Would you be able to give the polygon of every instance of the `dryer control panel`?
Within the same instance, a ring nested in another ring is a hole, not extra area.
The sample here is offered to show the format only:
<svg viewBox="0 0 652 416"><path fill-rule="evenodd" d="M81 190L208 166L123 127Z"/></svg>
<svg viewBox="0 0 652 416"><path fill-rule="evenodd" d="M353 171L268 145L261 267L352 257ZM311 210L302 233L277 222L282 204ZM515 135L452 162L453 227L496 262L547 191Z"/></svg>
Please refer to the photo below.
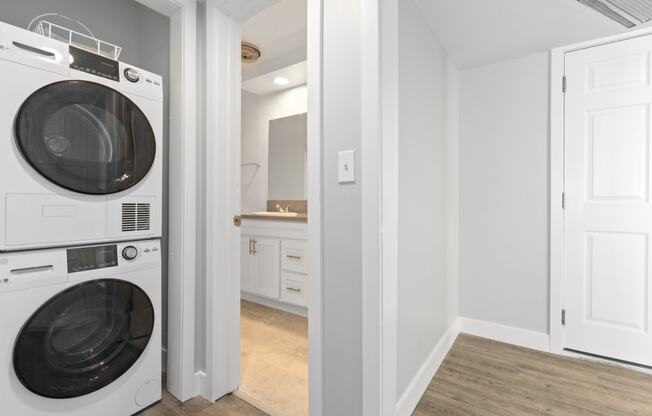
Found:
<svg viewBox="0 0 652 416"><path fill-rule="evenodd" d="M113 60L103 56L96 54L71 46L70 45L69 52L70 68L97 76L115 81L120 81L120 66L119 62Z"/></svg>

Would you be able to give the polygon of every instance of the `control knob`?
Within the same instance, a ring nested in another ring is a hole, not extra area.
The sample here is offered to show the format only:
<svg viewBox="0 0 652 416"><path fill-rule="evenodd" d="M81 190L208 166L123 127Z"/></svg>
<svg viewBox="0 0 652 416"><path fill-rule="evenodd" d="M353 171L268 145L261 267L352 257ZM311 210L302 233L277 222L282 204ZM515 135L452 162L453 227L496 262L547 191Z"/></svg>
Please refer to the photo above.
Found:
<svg viewBox="0 0 652 416"><path fill-rule="evenodd" d="M124 75L127 80L134 83L139 81L140 77L140 75L138 71L132 68L126 68L124 71Z"/></svg>
<svg viewBox="0 0 652 416"><path fill-rule="evenodd" d="M130 261L135 259L138 255L138 249L134 246L126 246L122 251L122 257L126 260Z"/></svg>

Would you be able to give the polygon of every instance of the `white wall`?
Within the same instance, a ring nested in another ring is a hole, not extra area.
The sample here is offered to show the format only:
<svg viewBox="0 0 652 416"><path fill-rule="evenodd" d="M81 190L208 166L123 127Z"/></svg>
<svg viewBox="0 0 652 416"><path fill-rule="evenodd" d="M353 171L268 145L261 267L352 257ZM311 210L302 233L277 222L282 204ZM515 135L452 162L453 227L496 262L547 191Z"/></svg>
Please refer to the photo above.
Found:
<svg viewBox="0 0 652 416"><path fill-rule="evenodd" d="M399 0L399 164L398 315L397 400L401 398L429 359L438 344L457 317L456 273L455 269L456 227L448 222L456 220L456 162L457 146L455 140L448 143L448 136L457 137L457 70L449 62L445 51L412 0ZM453 157L453 164L446 162L449 156ZM447 255L453 256L448 266Z"/></svg>
<svg viewBox="0 0 652 416"><path fill-rule="evenodd" d="M268 181L269 121L275 119L307 112L307 88L305 85L271 94L260 96L242 91L242 163L261 162L261 169L254 166L243 166L241 179L242 193L242 212L247 213L266 210L266 202L268 198Z"/></svg>
<svg viewBox="0 0 652 416"><path fill-rule="evenodd" d="M548 140L549 67L548 54L542 53L493 65L465 71L461 73L460 206L459 284L461 316L543 333L548 333L548 167L549 153Z"/></svg>
<svg viewBox="0 0 652 416"><path fill-rule="evenodd" d="M363 414L362 407L362 243L361 229L362 217L361 187L366 179L359 177L356 183L340 185L337 179L337 154L341 150L361 149L361 0L325 0L323 4L323 155L322 222L323 272L323 305L324 415L358 416ZM356 157L359 164L360 157L357 151Z"/></svg>

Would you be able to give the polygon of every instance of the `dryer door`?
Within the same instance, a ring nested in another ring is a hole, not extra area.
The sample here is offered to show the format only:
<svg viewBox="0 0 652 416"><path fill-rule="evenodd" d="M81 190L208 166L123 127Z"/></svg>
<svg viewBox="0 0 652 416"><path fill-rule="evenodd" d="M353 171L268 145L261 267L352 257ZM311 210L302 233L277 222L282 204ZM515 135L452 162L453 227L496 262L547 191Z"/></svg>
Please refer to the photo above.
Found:
<svg viewBox="0 0 652 416"><path fill-rule="evenodd" d="M156 150L155 134L145 114L129 99L117 91L103 85L86 81L71 80L51 84L40 89L27 98L18 112L15 123L15 134L18 147L26 160L39 174L61 187L81 193L99 195L116 193L134 186L146 176L154 161Z"/></svg>
<svg viewBox="0 0 652 416"><path fill-rule="evenodd" d="M130 369L145 350L152 335L154 324L154 311L151 301L144 291L129 282L110 279L103 279L82 283L65 290L48 301L28 320L18 337L14 348L13 361L16 375L26 388L40 396L58 399L79 397L96 391L110 384Z"/></svg>

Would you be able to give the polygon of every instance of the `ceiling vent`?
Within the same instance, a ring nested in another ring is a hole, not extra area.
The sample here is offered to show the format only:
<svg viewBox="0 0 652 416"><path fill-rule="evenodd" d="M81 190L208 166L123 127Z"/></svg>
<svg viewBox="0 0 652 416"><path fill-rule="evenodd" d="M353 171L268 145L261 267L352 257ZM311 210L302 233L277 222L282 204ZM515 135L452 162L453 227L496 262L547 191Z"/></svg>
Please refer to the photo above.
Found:
<svg viewBox="0 0 652 416"><path fill-rule="evenodd" d="M577 0L581 3L593 9L628 28L632 28L638 25L649 22L652 18L652 0Z"/></svg>
<svg viewBox="0 0 652 416"><path fill-rule="evenodd" d="M242 63L251 64L258 62L261 57L261 52L259 48L255 45L247 42L243 42L241 46L241 55Z"/></svg>

